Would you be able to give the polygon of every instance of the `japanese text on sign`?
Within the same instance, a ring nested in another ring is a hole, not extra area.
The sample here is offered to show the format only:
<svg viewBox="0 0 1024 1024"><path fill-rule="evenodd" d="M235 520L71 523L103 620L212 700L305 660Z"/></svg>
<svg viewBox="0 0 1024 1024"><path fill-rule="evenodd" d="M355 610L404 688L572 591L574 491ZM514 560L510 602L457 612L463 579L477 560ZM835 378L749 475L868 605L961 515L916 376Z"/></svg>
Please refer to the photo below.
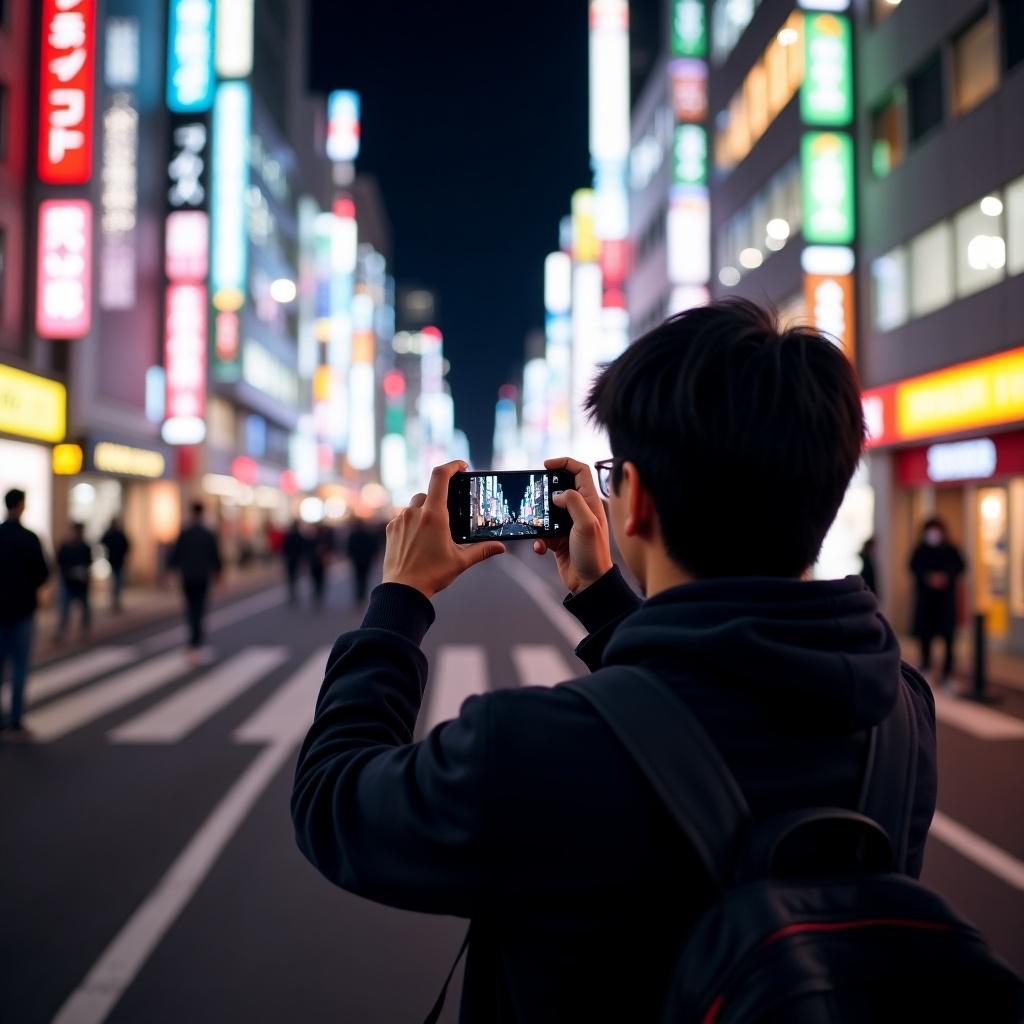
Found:
<svg viewBox="0 0 1024 1024"><path fill-rule="evenodd" d="M36 330L41 337L52 339L80 338L88 332L91 318L91 248L92 208L87 200L46 200L39 205L39 247L38 252Z"/></svg>

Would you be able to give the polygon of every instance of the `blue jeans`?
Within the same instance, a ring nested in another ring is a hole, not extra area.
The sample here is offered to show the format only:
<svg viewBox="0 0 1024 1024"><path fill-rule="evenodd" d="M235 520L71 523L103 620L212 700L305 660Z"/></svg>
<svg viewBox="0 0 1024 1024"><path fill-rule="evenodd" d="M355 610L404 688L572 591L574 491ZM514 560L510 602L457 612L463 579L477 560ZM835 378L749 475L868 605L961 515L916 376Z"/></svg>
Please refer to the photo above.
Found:
<svg viewBox="0 0 1024 1024"><path fill-rule="evenodd" d="M60 595L60 616L57 635L61 636L65 633L69 623L72 604L77 603L81 605L81 616L80 627L83 632L89 631L91 620L88 587L78 581L70 582L65 580L61 582Z"/></svg>
<svg viewBox="0 0 1024 1024"><path fill-rule="evenodd" d="M24 692L28 672L33 630L33 617L29 616L15 623L0 623L0 688L3 683L5 664L9 656L11 662L11 704L10 727L16 729L21 726ZM0 714L0 728L4 725L2 714Z"/></svg>

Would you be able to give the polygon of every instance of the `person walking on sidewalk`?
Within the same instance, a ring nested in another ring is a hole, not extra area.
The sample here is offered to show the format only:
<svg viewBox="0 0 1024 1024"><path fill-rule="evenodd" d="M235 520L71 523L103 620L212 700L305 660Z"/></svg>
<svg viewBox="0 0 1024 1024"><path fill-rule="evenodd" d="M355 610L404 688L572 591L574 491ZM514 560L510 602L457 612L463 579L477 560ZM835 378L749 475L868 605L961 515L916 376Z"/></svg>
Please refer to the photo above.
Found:
<svg viewBox="0 0 1024 1024"><path fill-rule="evenodd" d="M9 728L12 736L25 737L27 732L22 723L24 693L29 667L34 617L37 605L37 591L49 577L49 567L37 535L20 524L26 501L25 491L12 489L5 494L6 520L0 526L0 563L3 567L4 584L0 589L0 689L3 682L6 664L9 658L11 665L11 688L10 719L6 722L0 709L0 729Z"/></svg>
<svg viewBox="0 0 1024 1024"><path fill-rule="evenodd" d="M949 540L945 525L941 519L933 516L924 523L920 540L912 555L909 567L915 582L915 608L913 632L921 644L921 672L928 673L931 666L931 652L934 638L941 638L945 645L941 684L946 690L952 687L954 635L956 620L957 581L966 568L960 550Z"/></svg>
<svg viewBox="0 0 1024 1024"><path fill-rule="evenodd" d="M70 525L68 535L58 549L57 559L61 580L61 605L59 622L56 639L61 642L66 636L72 605L77 604L81 606L80 631L84 638L91 628L91 611L89 601L90 574L93 559L91 548L85 539L84 525L77 521Z"/></svg>
<svg viewBox="0 0 1024 1024"><path fill-rule="evenodd" d="M334 551L334 532L328 524L322 522L315 525L309 548L309 558L310 572L313 590L314 605L318 609L323 608L326 579L326 571Z"/></svg>
<svg viewBox="0 0 1024 1024"><path fill-rule="evenodd" d="M375 531L363 518L357 518L347 538L346 552L352 564L355 604L362 605L366 600L368 579L371 566L378 553L380 541L379 532Z"/></svg>
<svg viewBox="0 0 1024 1024"><path fill-rule="evenodd" d="M197 665L203 661L204 619L211 584L216 582L222 572L222 562L216 536L203 522L204 508L200 501L191 506L191 523L183 529L172 550L168 567L179 572L186 606L186 618L189 628L189 655L192 662Z"/></svg>
<svg viewBox="0 0 1024 1024"><path fill-rule="evenodd" d="M131 547L130 542L119 521L115 516L100 541L106 551L107 559L111 569L111 606L113 611L118 612L122 610L121 600L126 560Z"/></svg>
<svg viewBox="0 0 1024 1024"><path fill-rule="evenodd" d="M297 587L302 564L309 555L310 543L303 531L301 522L296 518L292 523L282 542L282 552L285 564L288 592L288 600L289 606L295 606L297 599Z"/></svg>

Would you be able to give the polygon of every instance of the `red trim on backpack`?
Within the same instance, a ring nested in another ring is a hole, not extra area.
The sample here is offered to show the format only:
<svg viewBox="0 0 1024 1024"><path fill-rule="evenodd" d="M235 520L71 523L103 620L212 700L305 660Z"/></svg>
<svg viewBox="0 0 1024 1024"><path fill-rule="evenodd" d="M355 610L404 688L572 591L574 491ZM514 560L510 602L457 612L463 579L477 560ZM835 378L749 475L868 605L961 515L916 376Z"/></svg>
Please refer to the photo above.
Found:
<svg viewBox="0 0 1024 1024"><path fill-rule="evenodd" d="M941 922L933 922L896 918L871 918L842 922L801 922L788 925L766 937L757 948L761 949L778 941L800 934L820 932L832 932L880 927L906 928L929 931L944 932L954 930L954 925ZM725 1005L726 996L723 994L716 997L702 1019L700 1024L714 1024Z"/></svg>

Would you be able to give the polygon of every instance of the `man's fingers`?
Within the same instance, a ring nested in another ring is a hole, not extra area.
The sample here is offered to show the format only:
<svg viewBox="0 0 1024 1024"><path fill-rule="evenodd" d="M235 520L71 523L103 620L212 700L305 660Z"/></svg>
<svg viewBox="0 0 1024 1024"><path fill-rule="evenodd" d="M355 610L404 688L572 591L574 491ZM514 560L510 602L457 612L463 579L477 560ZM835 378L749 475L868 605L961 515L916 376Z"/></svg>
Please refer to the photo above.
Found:
<svg viewBox="0 0 1024 1024"><path fill-rule="evenodd" d="M545 460L545 467L553 471L563 469L573 473L575 488L584 498L595 516L603 513L602 500L597 488L590 466L570 457L559 457Z"/></svg>
<svg viewBox="0 0 1024 1024"><path fill-rule="evenodd" d="M548 549L544 540L537 540L533 542L533 550L539 555L544 555Z"/></svg>
<svg viewBox="0 0 1024 1024"><path fill-rule="evenodd" d="M423 506L427 499L427 494L420 492L412 496L409 503L409 507L415 508L419 508Z"/></svg>
<svg viewBox="0 0 1024 1024"><path fill-rule="evenodd" d="M560 502L568 511L572 519L574 528L587 528L591 526L595 518L594 513L588 501L576 490L566 490L560 497L555 499L556 504Z"/></svg>
<svg viewBox="0 0 1024 1024"><path fill-rule="evenodd" d="M499 542L484 542L473 544L463 545L462 549L465 553L465 564L467 568L491 557L505 553L506 549L504 545Z"/></svg>
<svg viewBox="0 0 1024 1024"><path fill-rule="evenodd" d="M447 504L448 485L452 477L457 473L463 471L467 468L467 464L460 460L455 460L448 463L434 468L431 475L424 506L434 511L446 510Z"/></svg>

